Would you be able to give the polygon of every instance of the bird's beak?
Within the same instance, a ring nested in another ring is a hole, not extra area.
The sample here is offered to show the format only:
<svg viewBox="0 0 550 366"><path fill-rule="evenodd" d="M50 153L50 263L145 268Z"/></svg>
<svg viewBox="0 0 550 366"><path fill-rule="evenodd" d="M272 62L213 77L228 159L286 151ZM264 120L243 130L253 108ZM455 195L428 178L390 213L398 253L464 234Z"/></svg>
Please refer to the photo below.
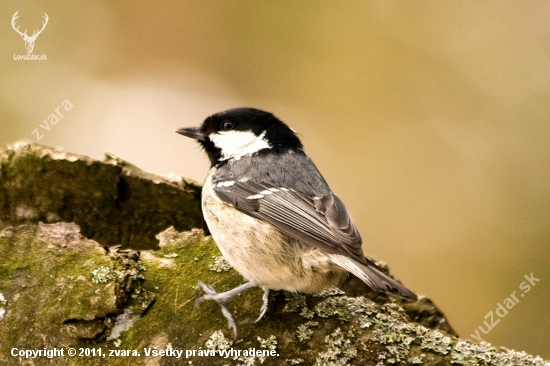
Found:
<svg viewBox="0 0 550 366"><path fill-rule="evenodd" d="M199 141L203 141L207 138L206 137L203 133L199 132L199 127L185 127L175 130L176 134L177 133L193 139L195 139Z"/></svg>

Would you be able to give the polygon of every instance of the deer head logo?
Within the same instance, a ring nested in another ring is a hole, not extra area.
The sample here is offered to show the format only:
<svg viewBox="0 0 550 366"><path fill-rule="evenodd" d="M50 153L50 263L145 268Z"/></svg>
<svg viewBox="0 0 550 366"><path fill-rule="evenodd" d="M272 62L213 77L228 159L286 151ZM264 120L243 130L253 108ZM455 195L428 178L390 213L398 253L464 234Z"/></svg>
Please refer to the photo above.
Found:
<svg viewBox="0 0 550 366"><path fill-rule="evenodd" d="M29 55L33 51L35 44L37 38L47 25L49 19L47 14L45 12L44 18L45 20L42 25L42 29L38 30L34 30L32 35L30 37L26 33L27 29L23 32L19 31L19 27L16 27L16 20L19 16L18 15L18 10L13 16L11 23L14 30L19 34L20 34L25 43L25 47Z"/></svg>

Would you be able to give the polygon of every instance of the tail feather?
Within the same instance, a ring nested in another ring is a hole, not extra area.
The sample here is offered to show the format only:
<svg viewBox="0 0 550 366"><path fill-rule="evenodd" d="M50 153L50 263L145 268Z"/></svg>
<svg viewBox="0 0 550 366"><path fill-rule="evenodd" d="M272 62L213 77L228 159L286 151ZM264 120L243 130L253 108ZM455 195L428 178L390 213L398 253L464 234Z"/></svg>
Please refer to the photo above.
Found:
<svg viewBox="0 0 550 366"><path fill-rule="evenodd" d="M331 254L327 254L333 263L345 269L363 281L370 287L375 290L407 300L414 301L418 300L418 296L404 286L400 284L383 273L373 264L367 262L366 264L360 263L353 259L343 255L335 254L329 253Z"/></svg>

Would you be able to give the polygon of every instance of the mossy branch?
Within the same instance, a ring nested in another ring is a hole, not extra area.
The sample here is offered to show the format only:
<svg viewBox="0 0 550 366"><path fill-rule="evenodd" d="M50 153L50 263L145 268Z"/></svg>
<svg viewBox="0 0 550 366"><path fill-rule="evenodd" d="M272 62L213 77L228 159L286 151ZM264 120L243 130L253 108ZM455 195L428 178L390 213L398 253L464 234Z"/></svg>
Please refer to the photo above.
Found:
<svg viewBox="0 0 550 366"><path fill-rule="evenodd" d="M106 357L92 355L72 358L67 354L53 358L39 357L32 360L35 365L320 365L451 364L474 365L550 365L540 358L504 349L497 350L486 344L473 344L459 339L440 310L426 297L415 303L405 303L371 291L352 276L339 287L315 296L277 292L271 294L269 310L265 318L254 325L261 303L262 290L251 290L235 298L230 305L239 326L239 337L234 343L218 305L206 302L200 309L195 309L196 285L199 280L212 285L219 291L229 290L245 281L224 261L210 236L205 236L199 201L201 187L182 178L167 179L148 174L112 156L103 162L34 145L30 152L8 150L0 154L0 299L0 364L25 364L28 360L11 354L13 349L93 348L102 350ZM249 356L250 349L265 351L263 355ZM129 250L108 248L111 244L120 244ZM166 351L163 357L154 351Z"/></svg>

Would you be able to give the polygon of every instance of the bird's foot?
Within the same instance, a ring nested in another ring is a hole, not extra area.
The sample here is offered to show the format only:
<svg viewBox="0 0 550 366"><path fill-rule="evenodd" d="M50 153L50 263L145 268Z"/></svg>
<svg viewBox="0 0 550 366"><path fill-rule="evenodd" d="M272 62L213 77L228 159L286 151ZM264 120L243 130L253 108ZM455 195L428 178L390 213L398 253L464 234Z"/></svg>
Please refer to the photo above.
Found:
<svg viewBox="0 0 550 366"><path fill-rule="evenodd" d="M262 299L263 299L263 303L261 308L260 310L260 314L259 316L254 323L256 323L260 321L268 310L269 294L269 289L265 287L262 287L262 288L264 292Z"/></svg>
<svg viewBox="0 0 550 366"><path fill-rule="evenodd" d="M211 300L215 301L220 307L223 315L227 319L228 323L228 328L233 331L234 335L235 341L237 337L237 327L233 317L227 305L228 301L233 297L238 294L251 287L255 287L250 283L246 283L232 290L221 293L217 293L212 286L207 285L201 282L199 282L197 289L202 289L206 294L196 300L195 306L198 308L204 301ZM265 312L264 310L258 321ZM265 292L264 295L265 298ZM262 308L263 311L263 305Z"/></svg>

